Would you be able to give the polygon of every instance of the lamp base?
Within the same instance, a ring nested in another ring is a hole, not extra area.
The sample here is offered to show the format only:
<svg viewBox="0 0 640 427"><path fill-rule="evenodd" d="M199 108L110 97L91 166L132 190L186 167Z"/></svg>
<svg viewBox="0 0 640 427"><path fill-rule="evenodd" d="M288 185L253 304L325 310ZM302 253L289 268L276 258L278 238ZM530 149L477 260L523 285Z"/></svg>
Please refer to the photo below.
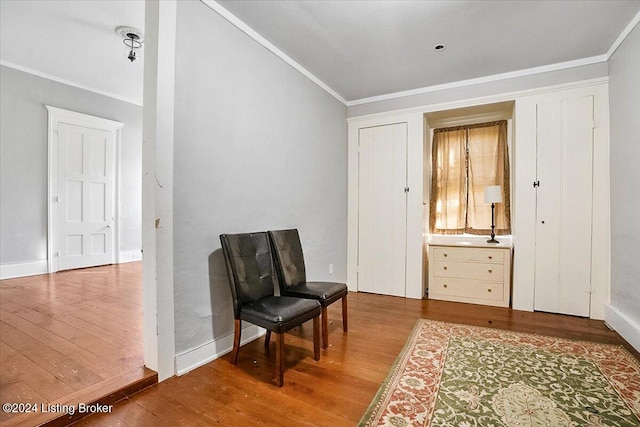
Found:
<svg viewBox="0 0 640 427"><path fill-rule="evenodd" d="M487 243L500 243L499 241L494 238L490 238L492 239L487 240Z"/></svg>

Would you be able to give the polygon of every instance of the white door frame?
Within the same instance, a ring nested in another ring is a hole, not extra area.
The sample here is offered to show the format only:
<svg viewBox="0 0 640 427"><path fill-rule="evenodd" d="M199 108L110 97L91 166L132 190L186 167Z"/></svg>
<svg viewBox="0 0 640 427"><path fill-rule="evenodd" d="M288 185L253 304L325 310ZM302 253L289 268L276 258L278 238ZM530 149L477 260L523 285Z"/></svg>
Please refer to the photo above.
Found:
<svg viewBox="0 0 640 427"><path fill-rule="evenodd" d="M93 116L56 107L45 105L48 112L48 188L47 207L48 211L47 236L47 273L53 273L59 270L59 258L55 255L58 251L57 233L58 219L57 211L58 189L57 185L58 173L58 130L60 122L73 125L98 129L111 133L114 141L114 208L113 242L112 247L114 263L120 263L119 243L120 205L119 198L120 176L120 155L121 131L124 123Z"/></svg>

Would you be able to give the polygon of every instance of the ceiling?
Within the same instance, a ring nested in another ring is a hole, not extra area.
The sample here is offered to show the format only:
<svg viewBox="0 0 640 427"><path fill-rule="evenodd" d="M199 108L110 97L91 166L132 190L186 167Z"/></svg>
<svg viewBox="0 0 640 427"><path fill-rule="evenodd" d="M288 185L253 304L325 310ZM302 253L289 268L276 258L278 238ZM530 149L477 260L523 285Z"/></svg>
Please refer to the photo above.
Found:
<svg viewBox="0 0 640 427"><path fill-rule="evenodd" d="M218 3L316 77L347 103L378 96L571 61L593 62L602 61L613 44L640 10L640 0L473 1L415 1L249 0L219 0ZM131 63L125 59L125 50L115 31L116 26L125 25L144 29L144 0L110 0L32 1L0 0L0 58L3 63L10 63L140 103L142 99L142 60ZM444 44L445 48L439 51L434 50L435 44Z"/></svg>
<svg viewBox="0 0 640 427"><path fill-rule="evenodd" d="M144 0L0 0L0 59L3 64L7 63L86 88L140 104L142 103L143 83L143 60L138 60L132 63L126 59L126 48L115 31L117 26L129 26L144 30Z"/></svg>

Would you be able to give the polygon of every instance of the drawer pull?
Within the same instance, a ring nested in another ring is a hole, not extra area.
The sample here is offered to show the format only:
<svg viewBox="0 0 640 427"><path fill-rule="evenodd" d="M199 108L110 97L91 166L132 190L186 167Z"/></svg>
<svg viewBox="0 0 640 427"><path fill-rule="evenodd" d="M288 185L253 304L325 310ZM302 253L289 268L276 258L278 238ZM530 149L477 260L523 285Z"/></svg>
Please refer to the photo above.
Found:
<svg viewBox="0 0 640 427"><path fill-rule="evenodd" d="M488 292L491 293L492 291L492 289L490 288L488 288Z"/></svg>
<svg viewBox="0 0 640 427"><path fill-rule="evenodd" d="M447 270L447 266L444 266L443 269L446 270Z"/></svg>
<svg viewBox="0 0 640 427"><path fill-rule="evenodd" d="M446 253L444 253L443 256L446 257L449 255Z"/></svg>
<svg viewBox="0 0 640 427"><path fill-rule="evenodd" d="M491 273L492 273L492 269L488 269L488 272Z"/></svg>
<svg viewBox="0 0 640 427"><path fill-rule="evenodd" d="M446 287L449 285L445 284L443 286L444 288L448 288Z"/></svg>
<svg viewBox="0 0 640 427"><path fill-rule="evenodd" d="M494 258L492 256L488 256L488 259L491 260Z"/></svg>

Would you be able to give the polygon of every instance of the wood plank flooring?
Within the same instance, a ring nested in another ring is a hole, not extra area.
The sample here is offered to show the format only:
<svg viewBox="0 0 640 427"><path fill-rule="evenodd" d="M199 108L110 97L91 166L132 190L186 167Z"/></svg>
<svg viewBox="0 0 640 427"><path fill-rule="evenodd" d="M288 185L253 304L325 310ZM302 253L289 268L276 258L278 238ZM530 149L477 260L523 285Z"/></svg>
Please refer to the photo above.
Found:
<svg viewBox="0 0 640 427"><path fill-rule="evenodd" d="M5 280L0 282L0 403L11 402L50 403L66 401L73 396L86 401L94 394L113 392L112 385L150 375L143 370L142 309L142 264L138 262L118 265L68 271L52 274ZM19 415L1 411L0 422L4 423Z"/></svg>
<svg viewBox="0 0 640 427"><path fill-rule="evenodd" d="M349 298L349 333L342 332L340 304L329 306L330 333L328 350L322 350L320 362L313 361L312 326L309 322L285 337L285 362L284 387L275 387L275 344L265 353L263 337L240 348L238 365L232 366L229 354L183 376L170 379L130 397L114 407L111 414L93 415L80 421L78 425L95 426L172 426L176 425L199 426L221 425L304 426L355 426L384 380L418 318L425 318L583 340L624 345L639 359L639 354L616 333L599 321L552 314L523 312L502 308L428 300L415 300L361 293L350 293Z"/></svg>

